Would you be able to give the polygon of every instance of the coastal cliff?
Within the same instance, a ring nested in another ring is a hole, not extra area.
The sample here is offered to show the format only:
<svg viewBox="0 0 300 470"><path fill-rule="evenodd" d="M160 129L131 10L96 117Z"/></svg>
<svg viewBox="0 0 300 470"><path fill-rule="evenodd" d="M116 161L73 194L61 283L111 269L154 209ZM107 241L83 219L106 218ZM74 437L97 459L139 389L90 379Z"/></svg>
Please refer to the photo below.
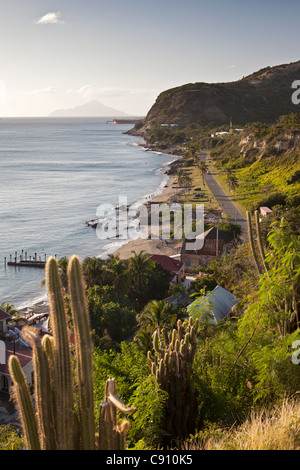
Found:
<svg viewBox="0 0 300 470"><path fill-rule="evenodd" d="M131 130L129 134L143 136L146 140L154 127L158 127L164 124L173 124L180 129L190 127L208 127L212 128L216 126L229 125L231 118L235 126L241 126L253 122L274 123L280 116L298 111L296 106L292 101L293 90L292 86L293 82L300 79L300 60L298 62L271 67L267 67L235 82L221 83L192 83L164 91L158 97L155 103L149 111L145 119Z"/></svg>

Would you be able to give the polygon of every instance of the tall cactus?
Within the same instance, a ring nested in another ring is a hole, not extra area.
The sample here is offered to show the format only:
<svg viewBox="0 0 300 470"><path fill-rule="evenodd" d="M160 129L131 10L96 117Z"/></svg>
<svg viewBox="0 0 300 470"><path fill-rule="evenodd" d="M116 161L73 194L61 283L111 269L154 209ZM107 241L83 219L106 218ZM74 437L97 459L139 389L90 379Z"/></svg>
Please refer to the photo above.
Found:
<svg viewBox="0 0 300 470"><path fill-rule="evenodd" d="M89 317L85 295L81 267L78 257L72 257L68 266L69 291L71 300L71 309L73 313L73 324L75 336L77 373L78 380L80 420L82 443L83 449L94 449L94 444L93 439L95 434L94 417L93 379L92 354L92 343L91 339Z"/></svg>
<svg viewBox="0 0 300 470"><path fill-rule="evenodd" d="M253 232L251 218L250 212L248 210L246 213L248 228L248 233L251 251L252 253L253 259L259 275L262 274L262 270L259 263L255 248Z"/></svg>
<svg viewBox="0 0 300 470"><path fill-rule="evenodd" d="M24 338L32 344L35 379L35 411L31 400L29 388L17 356L13 355L9 360L9 368L13 383L14 397L18 406L26 445L29 450L70 450L77 449L92 450L97 448L106 450L110 438L110 450L124 449L127 430L129 424L127 420L120 425L117 421L116 407L127 414L134 410L126 407L117 397L114 379L107 381L105 402L100 406L100 428L96 434L95 424L93 390L92 345L89 326L89 317L86 303L80 263L78 257L74 256L70 260L68 268L69 286L75 341L76 376L79 399L78 412L74 397L75 379L71 363L69 340L63 294L58 271L58 264L54 258L49 259L46 266L46 278L50 303L50 314L53 336L47 335L41 340L36 329L24 327Z"/></svg>
<svg viewBox="0 0 300 470"><path fill-rule="evenodd" d="M53 366L54 364L53 372L55 392L55 408L54 412L56 427L57 442L59 449L63 449L68 450L74 448L75 445L74 438L75 421L73 395L73 382L67 323L66 312L62 287L57 262L55 258L51 257L48 261L46 267L46 282L50 304L50 315L53 332L54 345L53 352Z"/></svg>
<svg viewBox="0 0 300 470"><path fill-rule="evenodd" d="M33 450L41 450L40 442L36 417L31 399L29 387L17 357L13 355L9 357L9 368L12 379L14 383L13 396L17 403L24 433L25 443L28 449Z"/></svg>
<svg viewBox="0 0 300 470"><path fill-rule="evenodd" d="M46 352L41 343L39 335L37 330L31 327L25 327L23 330L23 338L33 345L33 361L35 373L35 396L38 424L40 432L41 447L46 450L50 450L56 447L54 414L53 413L50 369Z"/></svg>
<svg viewBox="0 0 300 470"><path fill-rule="evenodd" d="M152 374L157 380L160 387L168 393L167 412L167 426L169 434L175 436L184 437L189 431L191 425L193 429L193 410L195 403L195 394L191 379L191 374L193 362L196 350L197 334L199 327L199 319L194 321L190 318L188 322L184 322L178 320L176 329L168 333L166 329L162 330L163 341L156 330L153 337L153 342L154 354L148 353L148 357L151 367Z"/></svg>
<svg viewBox="0 0 300 470"><path fill-rule="evenodd" d="M266 260L266 257L263 243L262 238L260 223L259 218L259 214L257 210L256 210L254 215L255 215L256 230L257 232L258 245L261 257L265 272L268 272L269 270L269 266Z"/></svg>
<svg viewBox="0 0 300 470"><path fill-rule="evenodd" d="M259 216L258 211L255 211L254 215L256 227L257 237L257 242L261 259L262 265L266 273L268 272L269 268L268 264L265 259L266 258L263 244L262 239L261 230L259 220ZM253 258L259 275L263 274L263 271L260 265L256 252L254 240L254 236L253 232L250 212L247 211L246 216L247 217L248 231L250 246Z"/></svg>

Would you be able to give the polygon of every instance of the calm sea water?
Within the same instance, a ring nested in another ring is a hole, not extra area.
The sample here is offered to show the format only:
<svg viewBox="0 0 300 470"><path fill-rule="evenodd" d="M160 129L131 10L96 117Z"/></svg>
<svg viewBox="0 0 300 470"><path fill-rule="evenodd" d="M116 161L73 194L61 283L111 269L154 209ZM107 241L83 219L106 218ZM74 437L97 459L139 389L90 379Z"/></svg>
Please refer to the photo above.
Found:
<svg viewBox="0 0 300 470"><path fill-rule="evenodd" d="M32 268L4 266L4 257L25 252L32 256L36 253L43 259L52 255L59 257L76 254L82 259L87 256L104 256L110 252L114 252L122 242L115 240L98 240L95 229L86 226L85 222L96 217L97 207L104 203L118 205L119 195L128 197L128 204L143 202L151 194L161 192L167 180L162 168L174 159L168 155L145 151L138 143L137 138L123 134L132 125L114 125L103 119L63 119L59 118L27 119L14 119L2 118L0 122L0 170L1 174L0 197L0 302L12 302L18 309L46 299L45 288L40 286L45 274L42 269Z"/></svg>

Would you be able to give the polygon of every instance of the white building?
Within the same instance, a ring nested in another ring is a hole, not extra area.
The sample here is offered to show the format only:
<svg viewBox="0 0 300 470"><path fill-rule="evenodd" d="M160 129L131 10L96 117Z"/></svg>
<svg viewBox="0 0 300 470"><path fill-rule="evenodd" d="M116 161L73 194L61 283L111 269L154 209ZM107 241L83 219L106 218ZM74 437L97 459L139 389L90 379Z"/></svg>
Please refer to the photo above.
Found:
<svg viewBox="0 0 300 470"><path fill-rule="evenodd" d="M8 360L11 355L17 355L29 386L33 386L33 374L32 351L31 347L26 343L22 337L21 330L16 327L7 325L7 321L12 317L8 313L0 309L0 344L1 348L0 361L0 392L10 393L12 383L8 368Z"/></svg>

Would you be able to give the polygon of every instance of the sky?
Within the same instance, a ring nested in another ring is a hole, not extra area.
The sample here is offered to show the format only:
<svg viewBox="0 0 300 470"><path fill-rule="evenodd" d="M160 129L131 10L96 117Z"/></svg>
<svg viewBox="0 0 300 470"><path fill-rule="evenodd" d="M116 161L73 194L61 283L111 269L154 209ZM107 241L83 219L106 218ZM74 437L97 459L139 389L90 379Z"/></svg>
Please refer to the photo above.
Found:
<svg viewBox="0 0 300 470"><path fill-rule="evenodd" d="M207 0L0 0L0 117L47 116L57 109L75 107L96 99L102 103L131 115L145 116L161 91L188 83L203 82L225 82L237 80L267 66L273 66L300 60L300 4L299 0Z"/></svg>

